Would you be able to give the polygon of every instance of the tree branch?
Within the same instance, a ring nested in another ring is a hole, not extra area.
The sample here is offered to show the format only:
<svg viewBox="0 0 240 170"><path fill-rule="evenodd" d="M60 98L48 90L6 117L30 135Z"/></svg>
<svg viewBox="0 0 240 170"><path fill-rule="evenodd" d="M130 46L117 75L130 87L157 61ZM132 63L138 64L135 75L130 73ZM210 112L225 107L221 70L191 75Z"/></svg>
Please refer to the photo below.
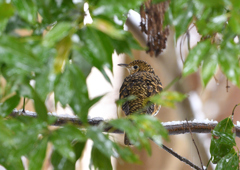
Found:
<svg viewBox="0 0 240 170"><path fill-rule="evenodd" d="M214 129L218 122L216 121L211 121L207 120L203 121L197 121L193 120L195 121L188 121L188 125L186 121L178 121L166 122L162 122L163 126L168 130L169 134L170 135L174 135L190 133L189 128L190 128L192 133L210 133ZM51 113L49 113L50 116L54 116L58 119L51 125L56 126L61 126L67 123L70 123L81 126L84 124L79 120L79 118L75 116L63 115L58 115ZM88 119L88 123L93 126L97 126L102 122L104 122L106 126L105 127L104 132L114 133L118 133L119 134L123 133L121 130L115 129L111 126L107 124L107 121L106 121L101 118L97 117L97 118ZM17 111L16 109L9 115L13 117L20 116L24 116L37 117L37 115L35 112L25 111L25 113L22 112L22 110ZM235 126L236 137L240 137L240 126L236 125Z"/></svg>
<svg viewBox="0 0 240 170"><path fill-rule="evenodd" d="M192 162L185 158L181 156L175 152L171 149L167 147L164 145L162 145L162 148L169 153L181 161L187 164L193 168L197 170L203 170L201 168L194 164Z"/></svg>

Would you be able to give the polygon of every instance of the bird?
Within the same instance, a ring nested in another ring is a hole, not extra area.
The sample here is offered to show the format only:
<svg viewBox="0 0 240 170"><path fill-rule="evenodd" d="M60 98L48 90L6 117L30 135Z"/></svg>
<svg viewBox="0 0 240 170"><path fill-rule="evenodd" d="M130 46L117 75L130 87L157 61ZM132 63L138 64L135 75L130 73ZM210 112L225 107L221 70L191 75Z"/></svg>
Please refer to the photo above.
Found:
<svg viewBox="0 0 240 170"><path fill-rule="evenodd" d="M125 101L122 105L122 109L124 112L126 116L134 114L146 114L150 115L155 116L157 115L162 105L158 105L147 100L150 97L162 91L163 87L161 82L159 78L155 73L153 68L146 62L142 60L135 60L127 64L119 64L117 65L123 67L128 70L130 75L127 76L124 80L120 89L119 94L119 99L124 99L130 96L135 96L135 99L127 101ZM124 140L124 144L127 145L132 145L126 134L125 133Z"/></svg>

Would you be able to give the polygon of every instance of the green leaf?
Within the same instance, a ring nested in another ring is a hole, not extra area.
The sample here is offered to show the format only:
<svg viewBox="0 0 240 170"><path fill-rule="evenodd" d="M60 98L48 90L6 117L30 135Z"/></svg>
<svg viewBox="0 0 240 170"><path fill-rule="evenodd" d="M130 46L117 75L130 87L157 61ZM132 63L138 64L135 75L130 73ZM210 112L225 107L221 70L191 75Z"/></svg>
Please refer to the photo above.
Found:
<svg viewBox="0 0 240 170"><path fill-rule="evenodd" d="M125 161L131 163L140 163L139 156L133 153L133 151L128 147L124 147L117 145L119 144L113 143L114 147L114 148L117 152L118 154L117 158L120 158Z"/></svg>
<svg viewBox="0 0 240 170"><path fill-rule="evenodd" d="M33 92L34 107L37 113L39 118L44 121L47 121L48 117L47 112L48 112L44 102L40 97L38 93L33 89L33 90L32 94Z"/></svg>
<svg viewBox="0 0 240 170"><path fill-rule="evenodd" d="M56 45L57 55L55 58L54 63L54 73L60 73L62 71L63 67L66 62L67 58L68 59L70 51L72 46L72 42L70 36L67 36L64 38Z"/></svg>
<svg viewBox="0 0 240 170"><path fill-rule="evenodd" d="M87 139L83 133L73 125L68 125L54 131L53 132L50 138L50 139L53 144L55 149L64 157L73 162L77 160L76 157L72 144L73 140L78 141L85 142Z"/></svg>
<svg viewBox="0 0 240 170"><path fill-rule="evenodd" d="M138 163L140 162L138 156L133 153L130 148L122 147L117 144L118 143L113 142L109 139L107 135L103 134L102 131L101 127L88 127L87 132L87 134L88 138L92 139L94 143L93 146L107 158L111 156L118 158L120 158L128 162L133 163ZM114 122L113 123L114 125ZM99 160L99 157L98 158Z"/></svg>
<svg viewBox="0 0 240 170"><path fill-rule="evenodd" d="M29 169L34 169L38 170L37 169L41 170L44 162L45 157L46 157L47 143L47 141L48 143L47 138L45 138L41 139L38 143L37 141L36 146L30 153L29 160Z"/></svg>
<svg viewBox="0 0 240 170"><path fill-rule="evenodd" d="M198 20L196 20L196 24L199 34L201 34L203 36L212 35L217 32L221 33L227 20L228 16L226 12L227 12L225 6L207 7L203 5L203 9L197 10L198 6L196 6Z"/></svg>
<svg viewBox="0 0 240 170"><path fill-rule="evenodd" d="M111 23L106 20L102 19L94 19L92 24L89 25L89 27L92 27L106 34L115 39L122 39L124 36L123 32L125 31L118 29Z"/></svg>
<svg viewBox="0 0 240 170"><path fill-rule="evenodd" d="M183 76L186 76L196 71L197 71L198 67L203 59L204 59L209 50L211 46L211 44L210 40L205 40L207 41L202 41L197 44L193 49L191 49L186 60L184 64L183 72Z"/></svg>
<svg viewBox="0 0 240 170"><path fill-rule="evenodd" d="M70 103L75 92L74 93L74 88L72 87L71 78L71 74L68 68L66 68L64 72L61 74L59 76L55 82L55 86L54 91L55 102L59 101L63 106L63 107L67 107L65 106Z"/></svg>
<svg viewBox="0 0 240 170"><path fill-rule="evenodd" d="M110 69L112 69L112 55L114 51L114 49L108 35L107 35L102 32L97 30L92 27L86 27L82 29L77 33L82 41L83 45L79 50L80 53L91 65L96 67L103 74L106 79L110 82L110 80L107 75L104 69L104 65L105 66Z"/></svg>
<svg viewBox="0 0 240 170"><path fill-rule="evenodd" d="M136 96L133 95L129 95L129 96L122 99L117 100L116 103L118 106L122 106L125 102L130 101L136 99Z"/></svg>
<svg viewBox="0 0 240 170"><path fill-rule="evenodd" d="M40 75L36 76L36 81L35 88L38 94L42 94L38 97L40 97L42 101L45 101L47 97L48 94L52 91L53 91L54 83L56 75L52 73L49 69L50 68L45 68L45 70L43 70L43 71Z"/></svg>
<svg viewBox="0 0 240 170"><path fill-rule="evenodd" d="M156 103L162 106L169 107L173 107L174 109L174 103L176 102L180 102L186 98L187 96L184 94L183 94L176 92L166 91L164 91L160 93L151 97L150 98L149 100L154 103Z"/></svg>
<svg viewBox="0 0 240 170"><path fill-rule="evenodd" d="M83 9L81 9L81 6L78 6L71 1L66 0L62 1L45 0L43 1L36 1L38 7L38 11L40 15L41 15L43 19L42 22L44 25L48 25L53 23L57 21L72 21L76 20L79 16L80 15L82 15ZM82 8L83 6L84 1L80 4L82 4Z"/></svg>
<svg viewBox="0 0 240 170"><path fill-rule="evenodd" d="M13 5L16 7L18 13L21 17L27 21L32 24L35 24L37 21L37 6L35 5L35 1L33 0L20 0L22 1L16 0L12 0Z"/></svg>
<svg viewBox="0 0 240 170"><path fill-rule="evenodd" d="M6 19L10 18L14 13L14 9L11 3L1 2L0 3L0 20L1 22Z"/></svg>
<svg viewBox="0 0 240 170"><path fill-rule="evenodd" d="M135 125L130 119L126 119L122 118L121 119L117 119L109 121L108 123L114 127L114 128L119 129L126 132L124 133L128 134L127 135L132 144L134 144L134 146L138 148L142 148L142 145L140 144L144 143L146 147L150 148L149 147L148 139L144 138L144 133L140 133L139 130Z"/></svg>
<svg viewBox="0 0 240 170"><path fill-rule="evenodd" d="M51 47L53 46L59 41L68 35L69 35L70 31L70 29L74 26L71 23L67 22L59 22L61 23L57 23L44 37L42 43L44 46Z"/></svg>
<svg viewBox="0 0 240 170"><path fill-rule="evenodd" d="M237 34L240 34L240 20L239 16L240 14L239 9L238 11L235 7L231 12L231 16L229 20L229 25L232 31Z"/></svg>
<svg viewBox="0 0 240 170"><path fill-rule="evenodd" d="M87 128L87 132L86 134L88 138L92 139L93 143L94 141L93 147L95 147L103 154L107 157L113 156L116 157L117 155L118 154L113 151L113 142L109 139L107 135L103 134L101 128L93 126Z"/></svg>
<svg viewBox="0 0 240 170"><path fill-rule="evenodd" d="M97 8L93 10L93 15L105 15L111 17L112 17L115 15L119 17L122 17L122 15L127 15L128 11L131 9L133 9L140 6L144 1L142 0L130 0L132 1L124 0L120 1L116 0L112 0L110 3L108 0L104 0L100 1L90 0L89 3L90 6L93 5L97 7Z"/></svg>
<svg viewBox="0 0 240 170"><path fill-rule="evenodd" d="M8 22L8 19L4 19L1 21L0 30L0 36L4 35L3 34L3 30L4 31ZM0 13L0 15L1 15L1 14Z"/></svg>
<svg viewBox="0 0 240 170"><path fill-rule="evenodd" d="M155 4L160 3L165 1L167 0L152 0L152 3Z"/></svg>
<svg viewBox="0 0 240 170"><path fill-rule="evenodd" d="M12 112L14 108L16 108L20 101L20 98L18 94L16 94L10 97L1 104L0 105L0 115L4 117L8 115Z"/></svg>
<svg viewBox="0 0 240 170"><path fill-rule="evenodd" d="M72 56L71 54L72 59L72 63L76 65L83 73L85 77L87 77L91 71L92 67L90 63L80 54L78 50L74 50L76 49L79 49L80 48L79 44L75 44L77 45L73 45L74 51L73 49L72 52Z"/></svg>
<svg viewBox="0 0 240 170"><path fill-rule="evenodd" d="M95 166L93 167L100 170L112 170L111 160L110 157L108 157L101 152L95 147L92 147L91 156L91 165Z"/></svg>
<svg viewBox="0 0 240 170"><path fill-rule="evenodd" d="M74 94L70 103L69 104L70 106L73 110L76 115L78 115L82 122L87 122L87 118L88 112L85 112L82 110L86 109L86 105L89 101L88 97L88 93L86 83L86 79L81 70L76 66L72 64L69 64L68 66L69 72L71 76L69 78L71 85L72 90L74 90ZM87 111L89 110L84 110Z"/></svg>
<svg viewBox="0 0 240 170"><path fill-rule="evenodd" d="M81 156L84 150L84 149L86 142L84 142L74 141L73 147L76 157L76 159L79 159Z"/></svg>
<svg viewBox="0 0 240 170"><path fill-rule="evenodd" d="M132 115L127 118L118 119L109 121L109 122L112 126L125 132L133 145L139 149L144 148L148 151L149 154L151 154L151 149L150 144L148 138L156 139L155 140L160 146L161 142L161 137L168 139L168 135L167 131L162 125L160 121L156 118L152 116L146 115Z"/></svg>
<svg viewBox="0 0 240 170"><path fill-rule="evenodd" d="M192 1L190 0L189 1L183 0L179 0L177 1L172 1L170 2L170 6L169 8L173 11L171 11L173 18L172 23L175 27L175 34L176 40L178 39L180 35L186 32L189 26L193 16L194 12L194 6Z"/></svg>
<svg viewBox="0 0 240 170"><path fill-rule="evenodd" d="M239 51L239 45L234 43L233 41L227 41L226 44L222 44L221 49L218 54L218 61L221 68L221 69L224 73L229 79L232 83L238 85L236 86L240 86L240 82L239 80L240 76L240 72L239 61L238 56L240 52Z"/></svg>
<svg viewBox="0 0 240 170"><path fill-rule="evenodd" d="M70 161L65 157L64 157L60 154L59 153L56 149L54 149L51 157L51 162L54 168L54 169L61 170L71 169L75 169L75 162Z"/></svg>
<svg viewBox="0 0 240 170"><path fill-rule="evenodd" d="M216 163L226 155L232 150L233 146L236 146L235 137L235 135L232 130L234 126L230 118L227 118L218 123L218 124L214 129L212 132L212 135L210 149L211 156L213 159L212 163Z"/></svg>
<svg viewBox="0 0 240 170"><path fill-rule="evenodd" d="M222 158L221 159L217 164L216 169L214 170L221 170L225 169L230 170L234 170L238 169L239 161L238 153L233 149L232 148L231 152L230 152Z"/></svg>
<svg viewBox="0 0 240 170"><path fill-rule="evenodd" d="M217 47L214 45L212 45L209 51L206 55L203 61L202 70L202 78L204 86L206 86L216 71L217 67L218 60L217 57Z"/></svg>
<svg viewBox="0 0 240 170"><path fill-rule="evenodd" d="M41 71L41 67L40 67L42 63L40 62L38 57L34 54L31 46L29 45L31 44L26 43L24 38L16 38L8 36L1 36L0 39L0 49L2 57L0 57L0 63L4 63L11 66L15 69L16 69L16 72L20 70L25 71L25 72L28 71L32 72L33 71L39 72ZM13 69L12 72L14 71Z"/></svg>

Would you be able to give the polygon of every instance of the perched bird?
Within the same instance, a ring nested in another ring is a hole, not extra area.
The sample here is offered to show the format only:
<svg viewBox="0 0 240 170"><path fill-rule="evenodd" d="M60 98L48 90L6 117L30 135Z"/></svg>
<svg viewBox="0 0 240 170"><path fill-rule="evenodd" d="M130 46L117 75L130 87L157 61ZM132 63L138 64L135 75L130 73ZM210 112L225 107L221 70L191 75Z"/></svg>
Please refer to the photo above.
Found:
<svg viewBox="0 0 240 170"><path fill-rule="evenodd" d="M155 116L159 111L161 107L162 106L149 102L151 101L147 101L148 98L162 91L162 85L160 80L158 76L156 75L155 74L153 69L149 64L144 61L140 60L134 60L134 61L128 64L117 64L120 66L125 67L129 71L130 75L125 78L122 85L120 89L120 94L118 98L123 99L131 95L135 96L136 98L132 100L124 102L122 106L122 110L125 112L126 116L136 113L137 114L147 114ZM125 133L124 140L124 144L127 145L131 145L131 143L130 142Z"/></svg>

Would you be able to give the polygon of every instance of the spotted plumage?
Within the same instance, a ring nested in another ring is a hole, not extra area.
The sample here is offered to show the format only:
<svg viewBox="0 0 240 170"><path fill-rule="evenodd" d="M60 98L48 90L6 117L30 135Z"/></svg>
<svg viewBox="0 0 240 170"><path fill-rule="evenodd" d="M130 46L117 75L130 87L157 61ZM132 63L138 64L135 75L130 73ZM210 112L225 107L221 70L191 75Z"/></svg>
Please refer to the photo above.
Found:
<svg viewBox="0 0 240 170"><path fill-rule="evenodd" d="M136 60L128 64L119 64L119 66L122 66L128 69L130 75L125 78L123 83L120 89L120 94L119 99L123 99L133 94L136 98L133 100L127 101L122 105L122 109L125 113L126 115L130 115L135 113L138 114L146 114L153 115L155 116L159 111L161 106L153 103L147 100L149 97L154 95L162 91L162 86L161 82L159 78L154 72L153 68L148 64L144 61L140 60ZM124 142L126 145L130 145L130 143L126 136Z"/></svg>

